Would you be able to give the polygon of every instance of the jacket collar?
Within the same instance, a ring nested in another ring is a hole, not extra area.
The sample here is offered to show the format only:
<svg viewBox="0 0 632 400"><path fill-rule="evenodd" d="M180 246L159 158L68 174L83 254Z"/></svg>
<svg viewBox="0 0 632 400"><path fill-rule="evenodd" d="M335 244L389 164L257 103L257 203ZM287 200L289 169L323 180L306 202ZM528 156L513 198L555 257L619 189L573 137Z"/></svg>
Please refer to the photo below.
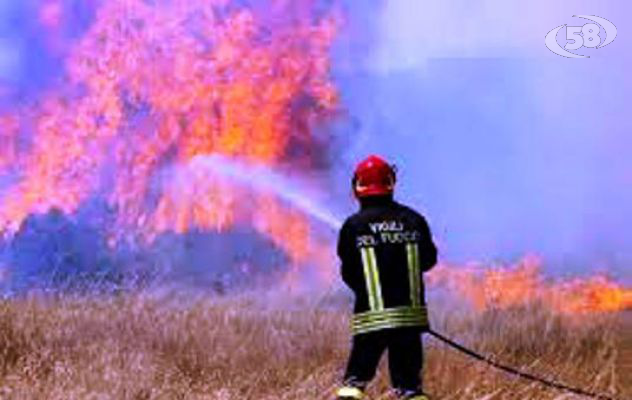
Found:
<svg viewBox="0 0 632 400"><path fill-rule="evenodd" d="M386 206L394 203L393 196L391 195L384 195L382 196L371 196L360 199L360 208L363 209Z"/></svg>

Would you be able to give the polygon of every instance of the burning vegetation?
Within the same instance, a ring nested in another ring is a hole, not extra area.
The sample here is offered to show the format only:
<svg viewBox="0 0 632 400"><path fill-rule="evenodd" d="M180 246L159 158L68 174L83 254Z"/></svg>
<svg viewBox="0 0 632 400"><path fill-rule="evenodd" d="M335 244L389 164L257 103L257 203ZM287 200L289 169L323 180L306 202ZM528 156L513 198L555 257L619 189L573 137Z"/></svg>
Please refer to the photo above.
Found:
<svg viewBox="0 0 632 400"><path fill-rule="evenodd" d="M565 280L547 278L542 271L541 261L535 257L527 257L512 266L470 266L437 268L428 275L427 282L431 287L447 288L451 293L457 293L478 310L495 309L504 309L522 306L529 303L540 303L545 307L557 313L568 314L583 314L624 311L632 308L632 290L628 289L605 276L596 275L588 278L576 278Z"/></svg>
<svg viewBox="0 0 632 400"><path fill-rule="evenodd" d="M327 120L337 108L337 92L329 76L329 51L337 26L333 13L314 19L309 2L276 2L271 6L236 7L225 1L106 1L97 9L94 20L85 33L67 53L64 77L58 85L39 96L31 105L1 118L3 147L0 151L0 174L12 177L12 183L0 189L0 229L7 237L16 233L29 215L56 209L70 216L95 197L102 198L115 217L104 229L112 245L127 238L146 243L165 232L183 234L196 229L221 233L239 224L251 226L285 252L294 265L307 260L312 249L309 220L270 194L250 192L229 180L194 168L191 163L195 158L219 154L257 165L275 166L291 163L308 171L321 163L323 138L316 137L314 126ZM49 29L59 28L61 6L42 1L42 13Z"/></svg>

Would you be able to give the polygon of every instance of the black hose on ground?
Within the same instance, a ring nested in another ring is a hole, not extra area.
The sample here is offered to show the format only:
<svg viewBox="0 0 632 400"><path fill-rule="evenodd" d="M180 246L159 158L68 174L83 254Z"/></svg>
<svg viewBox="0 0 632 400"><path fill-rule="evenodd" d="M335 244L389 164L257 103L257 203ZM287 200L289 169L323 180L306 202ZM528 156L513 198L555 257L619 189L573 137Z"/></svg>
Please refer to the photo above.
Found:
<svg viewBox="0 0 632 400"><path fill-rule="evenodd" d="M426 332L428 333L440 341L457 350L473 358L483 362L493 367L528 380L540 383L546 386L560 390L592 398L603 400L618 400L613 397L606 395L574 387L561 383L545 379L526 372L521 371L515 368L501 364L490 357L481 355L475 352L431 329Z"/></svg>

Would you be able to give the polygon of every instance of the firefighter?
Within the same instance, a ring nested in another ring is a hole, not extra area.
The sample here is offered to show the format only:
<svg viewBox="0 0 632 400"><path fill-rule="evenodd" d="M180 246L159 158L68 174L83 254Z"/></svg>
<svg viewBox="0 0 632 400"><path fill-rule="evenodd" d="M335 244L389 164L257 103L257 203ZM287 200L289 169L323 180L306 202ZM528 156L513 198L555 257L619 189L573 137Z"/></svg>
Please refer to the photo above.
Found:
<svg viewBox="0 0 632 400"><path fill-rule="evenodd" d="M341 263L342 279L355 294L355 305L352 320L352 346L344 378L344 384L337 392L338 400L350 400L363 399L366 387L374 376L381 356L387 349L391 384L398 397L409 400L429 400L422 390L420 376L423 360L421 335L429 326L426 308L422 275L436 264L437 252L427 223L423 216L411 209L393 200L393 193L396 181L396 169L380 157L373 155L367 158L356 167L352 182L353 191L360 204L360 210L346 220L340 231L337 250Z"/></svg>

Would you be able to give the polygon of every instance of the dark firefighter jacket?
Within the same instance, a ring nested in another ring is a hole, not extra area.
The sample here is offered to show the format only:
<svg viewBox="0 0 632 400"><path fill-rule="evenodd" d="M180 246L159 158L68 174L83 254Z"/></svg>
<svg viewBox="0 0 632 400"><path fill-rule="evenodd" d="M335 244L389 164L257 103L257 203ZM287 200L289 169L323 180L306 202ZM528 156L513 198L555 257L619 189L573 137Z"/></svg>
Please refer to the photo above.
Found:
<svg viewBox="0 0 632 400"><path fill-rule="evenodd" d="M355 304L352 322L352 332L357 334L397 327L429 327L425 301L422 273L431 269L437 262L437 252L427 223L423 216L413 210L394 201L389 197L363 198L361 210L347 219L340 230L337 250L341 263L342 277L344 281L355 294Z"/></svg>

